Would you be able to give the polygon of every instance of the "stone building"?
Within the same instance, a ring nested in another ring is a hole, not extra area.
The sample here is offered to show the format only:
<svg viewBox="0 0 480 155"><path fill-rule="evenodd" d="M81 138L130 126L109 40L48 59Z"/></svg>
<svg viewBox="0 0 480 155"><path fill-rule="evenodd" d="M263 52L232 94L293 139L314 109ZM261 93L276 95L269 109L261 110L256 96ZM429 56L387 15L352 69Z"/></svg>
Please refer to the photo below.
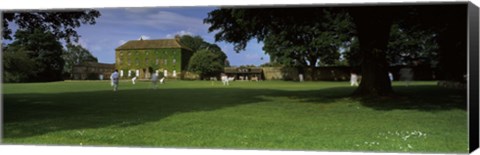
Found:
<svg viewBox="0 0 480 155"><path fill-rule="evenodd" d="M232 77L236 80L256 80L256 81L265 79L264 78L263 73L263 69L261 68L252 68L234 67L226 67L224 68L224 72L228 77Z"/></svg>
<svg viewBox="0 0 480 155"><path fill-rule="evenodd" d="M129 41L115 49L115 57L116 67L119 71L121 78L131 78L136 76L141 79L147 79L151 77L151 74L161 74L168 78L181 78L185 72L190 58L192 54L192 50L187 47L180 44L179 41L179 37L174 39L142 40L144 39Z"/></svg>
<svg viewBox="0 0 480 155"><path fill-rule="evenodd" d="M85 62L83 63L78 65L74 65L73 67L72 74L74 80L97 80L102 79L109 80L109 78L111 74L115 69L115 64L111 64L92 62Z"/></svg>

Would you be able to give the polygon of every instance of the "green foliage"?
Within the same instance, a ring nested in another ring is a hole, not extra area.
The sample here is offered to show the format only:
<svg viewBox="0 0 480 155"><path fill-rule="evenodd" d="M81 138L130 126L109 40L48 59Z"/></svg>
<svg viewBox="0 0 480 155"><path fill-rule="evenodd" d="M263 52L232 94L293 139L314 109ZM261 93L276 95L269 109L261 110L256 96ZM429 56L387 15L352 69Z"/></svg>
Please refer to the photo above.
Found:
<svg viewBox="0 0 480 155"><path fill-rule="evenodd" d="M347 62L348 66L357 67L361 65L361 61L362 59L360 51L359 40L358 42L358 37L352 37L349 42L346 42L345 46L344 44L345 50L342 54L344 58Z"/></svg>
<svg viewBox="0 0 480 155"><path fill-rule="evenodd" d="M261 64L260 67L282 67L284 66L280 63L274 62L266 62L268 63Z"/></svg>
<svg viewBox="0 0 480 155"><path fill-rule="evenodd" d="M64 68L63 70L64 74L71 74L72 72L73 66L76 65L82 64L84 62L98 62L98 59L91 54L88 50L84 48L80 45L67 44L66 46L66 50L62 55L63 60L64 58L65 63Z"/></svg>
<svg viewBox="0 0 480 155"><path fill-rule="evenodd" d="M18 26L18 30L32 32L36 29L40 29L42 31L50 31L54 35L57 40L64 39L68 44L73 38L73 41L78 42L79 36L75 30L77 28L81 26L81 24L89 24L91 25L96 23L95 19L100 16L100 12L96 10L83 10L79 11L63 11L53 12L41 11L33 12L35 11L25 12L3 12L3 39L11 39L12 30L8 27L10 22L14 23Z"/></svg>
<svg viewBox="0 0 480 155"><path fill-rule="evenodd" d="M190 48L194 53L199 50L203 48L204 48L205 44L209 44L208 43L204 41L201 37L197 35L197 36L184 35L180 37L180 42L184 45Z"/></svg>
<svg viewBox="0 0 480 155"><path fill-rule="evenodd" d="M205 50L212 52L219 57L217 58L219 62L220 60L223 62L223 66L226 67L230 66L229 62L228 62L226 54L225 54L219 46L215 44L209 43L205 41L200 36L196 36L184 35L180 37L180 42L184 45L188 47L193 50L193 54L194 54L198 51ZM191 58L189 63L190 64L191 62ZM206 71L209 72L211 71Z"/></svg>
<svg viewBox="0 0 480 155"><path fill-rule="evenodd" d="M438 62L438 44L435 39L436 36L435 33L423 30L415 29L406 29L402 28L397 24L393 24L390 33L389 41L387 47L386 54L386 58L390 65L410 65L416 63L421 63L428 66L435 66ZM361 54L360 54L358 38L354 36L345 46L346 49L343 55L347 61L349 66L360 66L361 62Z"/></svg>
<svg viewBox="0 0 480 155"><path fill-rule="evenodd" d="M11 52L23 52L27 55L28 59L34 62L34 67L30 72L34 74L28 77L27 81L53 81L62 80L62 72L64 65L64 61L61 56L63 52L63 48L61 44L55 37L52 33L43 31L37 28L33 33L26 31L17 31L15 34L15 41L8 46L8 50ZM6 68L5 72L12 72L12 70Z"/></svg>
<svg viewBox="0 0 480 155"><path fill-rule="evenodd" d="M216 55L218 55L221 57L218 59L223 59L224 61L224 66L230 66L228 60L227 62L227 57L222 50L218 45L209 43L205 41L199 36L193 36L193 37L189 35L184 35L180 37L180 42L184 45L188 47L193 50L193 53L195 53L200 50L207 50L216 53Z"/></svg>
<svg viewBox="0 0 480 155"><path fill-rule="evenodd" d="M394 24L391 29L390 38L387 47L387 59L391 65L404 65L418 63L423 63L429 66L437 64L438 60L438 44L435 39L436 38L436 34L432 32L424 30L416 29L418 30L410 30L402 28L397 24Z"/></svg>
<svg viewBox="0 0 480 155"><path fill-rule="evenodd" d="M201 50L197 52L191 57L189 64L189 70L198 74L203 78L207 76L216 76L222 72L223 72L225 61L225 54L222 52L206 50Z"/></svg>
<svg viewBox="0 0 480 155"><path fill-rule="evenodd" d="M352 26L350 17L344 12L336 13L325 8L318 13L316 21L313 21L299 24L291 22L284 23L282 26L282 31L278 33L271 33L267 35L264 41L265 46L264 47L265 52L269 54L272 59L287 66L309 66L311 67L332 65L339 60L340 56L339 49L343 43L348 41L351 36Z"/></svg>
<svg viewBox="0 0 480 155"><path fill-rule="evenodd" d="M28 56L27 52L26 52L22 50L18 51L5 50L2 52L3 66L3 82L21 82L28 81L29 77L30 77L36 74L34 71L35 63L35 61Z"/></svg>

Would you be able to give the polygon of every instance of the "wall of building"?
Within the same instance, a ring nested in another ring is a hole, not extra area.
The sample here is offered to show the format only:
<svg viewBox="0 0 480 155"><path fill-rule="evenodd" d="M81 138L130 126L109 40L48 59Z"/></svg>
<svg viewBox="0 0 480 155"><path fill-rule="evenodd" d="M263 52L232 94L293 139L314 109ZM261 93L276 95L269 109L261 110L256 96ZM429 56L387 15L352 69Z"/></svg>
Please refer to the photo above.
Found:
<svg viewBox="0 0 480 155"><path fill-rule="evenodd" d="M279 67L262 67L265 79L268 80L292 80L296 81L299 80L298 74L302 72L304 74L305 80L311 80L311 72L308 68L300 72L297 68ZM323 81L346 81L350 79L350 74L353 69L350 67L336 66L338 67L318 67L314 76L316 76L316 80ZM418 66L420 67L412 67L413 71L414 79L412 80L438 80L443 78L439 76L438 71L434 68L424 67ZM393 66L388 70L394 75L394 80L398 80L400 77L399 70L406 66ZM357 74L361 74L361 70L356 70Z"/></svg>
<svg viewBox="0 0 480 155"><path fill-rule="evenodd" d="M115 68L115 64L105 64L92 62L88 62L83 64L77 65L74 66L72 72L72 78L75 80L98 80L102 78L105 80L108 80L110 76L113 72Z"/></svg>
<svg viewBox="0 0 480 155"><path fill-rule="evenodd" d="M139 75L136 76L141 79L150 78L150 72L156 73L157 71L160 72L166 71L167 77L173 77L175 71L177 77L181 77L181 73L185 70L188 64L189 56L191 55L188 51L178 48L166 48L162 49L135 50L116 50L116 67L124 72L122 78L131 78L135 76L138 70ZM128 77L128 71L136 73L135 74L131 73Z"/></svg>

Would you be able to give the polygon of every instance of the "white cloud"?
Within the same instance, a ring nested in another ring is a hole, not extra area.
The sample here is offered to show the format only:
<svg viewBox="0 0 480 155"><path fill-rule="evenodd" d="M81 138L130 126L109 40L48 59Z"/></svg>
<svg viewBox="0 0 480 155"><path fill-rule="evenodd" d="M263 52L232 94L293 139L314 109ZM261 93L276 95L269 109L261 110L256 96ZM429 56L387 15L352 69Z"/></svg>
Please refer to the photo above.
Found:
<svg viewBox="0 0 480 155"><path fill-rule="evenodd" d="M173 38L177 35L184 36L182 35L187 35L194 36L194 33L188 31L182 30L174 33L168 34L164 37L169 38Z"/></svg>
<svg viewBox="0 0 480 155"><path fill-rule="evenodd" d="M148 40L152 37L146 35L142 35L138 38L138 40L142 39L144 40Z"/></svg>
<svg viewBox="0 0 480 155"><path fill-rule="evenodd" d="M122 40L121 40L117 43L120 45L122 45L126 43L128 41Z"/></svg>

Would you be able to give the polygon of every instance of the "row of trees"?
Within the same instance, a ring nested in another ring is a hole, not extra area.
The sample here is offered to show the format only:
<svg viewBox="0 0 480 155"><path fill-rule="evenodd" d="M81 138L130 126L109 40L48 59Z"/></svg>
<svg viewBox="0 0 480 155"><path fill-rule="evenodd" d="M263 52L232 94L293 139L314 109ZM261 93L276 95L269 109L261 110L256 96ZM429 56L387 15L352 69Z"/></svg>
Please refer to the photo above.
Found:
<svg viewBox="0 0 480 155"><path fill-rule="evenodd" d="M13 13L7 12L3 14L3 39L8 40L14 39L12 43L8 44L2 44L2 50L4 73L3 82L33 82L56 81L61 80L67 75L71 73L73 65L86 61L98 61L90 52L79 45L75 45L78 41L79 36L74 29L83 24L95 24L95 19L101 14L95 10L83 10L85 11L65 12L35 12ZM13 33L11 28L7 27L13 22L18 26L17 32ZM66 41L66 47L64 48L61 41Z"/></svg>
<svg viewBox="0 0 480 155"><path fill-rule="evenodd" d="M466 71L466 64L452 62L466 61L466 4L450 4L448 5L379 6L345 7L265 8L224 8L211 11L204 22L210 24L209 32L216 32L215 37L216 41L224 41L233 43L237 52L244 50L248 41L254 38L265 43L264 49L276 63L293 66L308 67L314 70L315 66L335 64L345 60L349 66L358 66L362 71L362 82L354 94L359 95L388 95L393 93L390 81L388 77L388 66L400 64L412 64L420 62L431 65L436 65L445 73L444 77L448 80L461 80Z"/></svg>

